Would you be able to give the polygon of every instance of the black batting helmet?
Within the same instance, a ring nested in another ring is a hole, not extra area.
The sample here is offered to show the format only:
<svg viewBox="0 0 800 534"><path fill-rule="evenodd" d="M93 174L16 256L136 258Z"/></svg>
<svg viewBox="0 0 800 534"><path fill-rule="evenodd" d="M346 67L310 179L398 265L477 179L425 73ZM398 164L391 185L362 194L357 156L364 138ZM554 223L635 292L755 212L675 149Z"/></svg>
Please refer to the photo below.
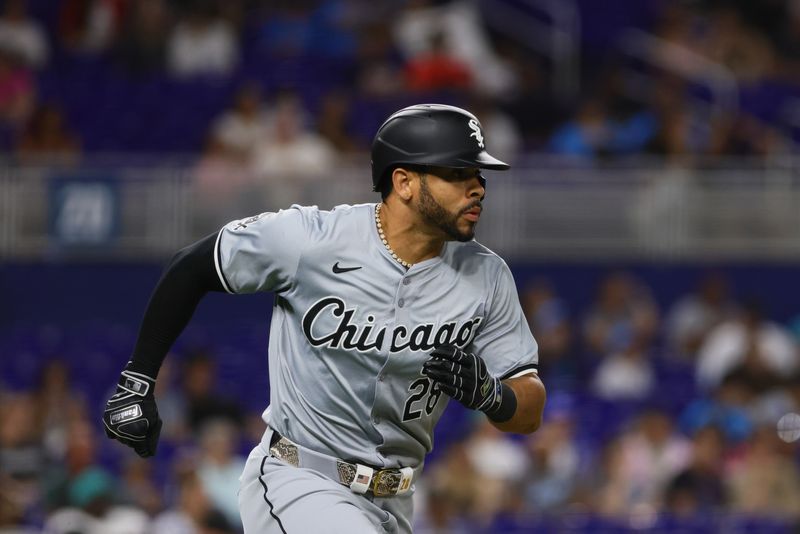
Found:
<svg viewBox="0 0 800 534"><path fill-rule="evenodd" d="M428 165L451 168L476 167L497 170L507 170L509 165L491 156L485 148L482 126L474 115L463 109L453 106L438 104L420 104L404 108L392 114L379 128L374 138L371 150L373 190L378 192L380 184L390 170L403 164Z"/></svg>

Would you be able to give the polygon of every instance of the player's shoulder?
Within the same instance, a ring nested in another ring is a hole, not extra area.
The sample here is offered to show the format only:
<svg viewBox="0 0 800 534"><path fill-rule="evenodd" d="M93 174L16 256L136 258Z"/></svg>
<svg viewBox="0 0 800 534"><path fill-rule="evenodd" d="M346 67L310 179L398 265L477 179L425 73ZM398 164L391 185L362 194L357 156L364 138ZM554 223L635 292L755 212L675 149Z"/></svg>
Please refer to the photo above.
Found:
<svg viewBox="0 0 800 534"><path fill-rule="evenodd" d="M469 271L478 270L490 274L509 269L505 260L496 253L484 245L475 240L464 242L451 241L447 243L444 256L444 260L456 269L460 271Z"/></svg>
<svg viewBox="0 0 800 534"><path fill-rule="evenodd" d="M333 207L328 210L324 210L315 205L309 206L294 205L289 209L298 210L302 218L309 224L319 229L334 227L359 222L371 215L371 212L374 208L374 204L342 204Z"/></svg>
<svg viewBox="0 0 800 534"><path fill-rule="evenodd" d="M321 209L316 205L307 205L293 204L288 208L282 209L276 214L289 218L297 218L302 220L306 224L319 227L336 223L361 216L369 212L371 206L375 204L354 204L356 205L344 204L338 205L328 210Z"/></svg>
<svg viewBox="0 0 800 534"><path fill-rule="evenodd" d="M295 213L299 223L302 227L309 244L313 243L346 241L363 234L363 230L372 220L373 216L374 204L342 204L329 209L321 209L315 205L308 206L292 205L287 211Z"/></svg>

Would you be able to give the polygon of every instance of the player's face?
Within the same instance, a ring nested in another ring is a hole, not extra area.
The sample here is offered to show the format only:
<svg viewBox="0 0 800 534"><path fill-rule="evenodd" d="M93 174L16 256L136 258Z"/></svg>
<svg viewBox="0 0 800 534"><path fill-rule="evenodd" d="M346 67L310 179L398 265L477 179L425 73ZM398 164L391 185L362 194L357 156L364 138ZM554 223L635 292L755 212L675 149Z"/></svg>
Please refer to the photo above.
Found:
<svg viewBox="0 0 800 534"><path fill-rule="evenodd" d="M482 208L481 202L485 194L482 178L478 168L455 169L439 168L433 167L425 174L420 174L420 186L417 206L420 216L430 225L440 230L451 239L464 242L473 239Z"/></svg>

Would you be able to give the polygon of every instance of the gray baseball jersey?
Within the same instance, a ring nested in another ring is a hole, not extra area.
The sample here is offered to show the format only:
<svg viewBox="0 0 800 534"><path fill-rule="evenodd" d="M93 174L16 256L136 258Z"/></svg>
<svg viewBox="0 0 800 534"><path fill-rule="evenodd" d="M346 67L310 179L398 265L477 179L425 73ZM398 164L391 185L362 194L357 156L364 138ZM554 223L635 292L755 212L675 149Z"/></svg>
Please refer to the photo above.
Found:
<svg viewBox="0 0 800 534"><path fill-rule="evenodd" d="M263 415L268 424L289 439L322 453L378 467L419 467L432 447L433 429L448 400L420 371L434 346L451 342L484 358L492 375L508 378L536 370L537 346L521 309L512 275L502 259L477 242L447 242L440 255L406 269L390 256L377 234L374 204L341 205L329 211L298 206L229 223L220 231L215 248L216 270L226 290L232 293L276 292L269 342L270 405Z"/></svg>

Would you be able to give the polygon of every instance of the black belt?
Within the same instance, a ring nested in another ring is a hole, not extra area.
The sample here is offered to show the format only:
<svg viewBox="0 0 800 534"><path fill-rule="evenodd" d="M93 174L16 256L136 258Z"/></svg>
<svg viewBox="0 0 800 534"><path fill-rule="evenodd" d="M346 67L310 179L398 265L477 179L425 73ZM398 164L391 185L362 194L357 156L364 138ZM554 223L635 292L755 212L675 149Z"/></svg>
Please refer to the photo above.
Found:
<svg viewBox="0 0 800 534"><path fill-rule="evenodd" d="M311 450L295 443L273 430L270 442L269 451L273 456L290 465L317 470L332 479L348 487L355 493L362 494L370 492L376 497L385 497L405 494L410 490L414 475L414 469L410 467L382 469L372 467L361 464L349 462Z"/></svg>

